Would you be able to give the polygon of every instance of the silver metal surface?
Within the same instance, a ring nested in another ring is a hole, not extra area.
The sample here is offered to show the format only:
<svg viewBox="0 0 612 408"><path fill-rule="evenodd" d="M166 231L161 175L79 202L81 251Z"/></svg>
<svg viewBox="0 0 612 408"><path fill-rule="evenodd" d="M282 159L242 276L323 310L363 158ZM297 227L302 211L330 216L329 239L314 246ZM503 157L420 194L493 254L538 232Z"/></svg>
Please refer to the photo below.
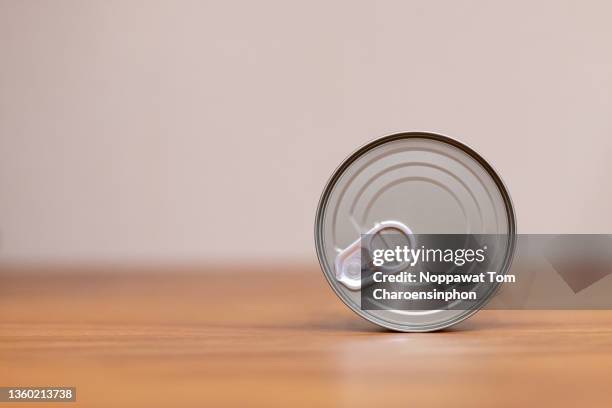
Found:
<svg viewBox="0 0 612 408"><path fill-rule="evenodd" d="M315 223L315 241L318 258L326 279L343 302L359 315L381 326L400 331L433 331L453 325L473 314L476 310L442 310L420 311L390 310L361 310L359 287L338 269L338 260L349 259L347 253L355 250L355 243L360 237L386 222L397 222L415 234L496 234L503 238L504 257L503 268L499 273L507 273L514 251L516 229L514 212L510 197L501 179L489 164L472 149L450 138L432 133L412 132L392 135L375 140L357 150L338 167L326 185L318 205Z"/></svg>

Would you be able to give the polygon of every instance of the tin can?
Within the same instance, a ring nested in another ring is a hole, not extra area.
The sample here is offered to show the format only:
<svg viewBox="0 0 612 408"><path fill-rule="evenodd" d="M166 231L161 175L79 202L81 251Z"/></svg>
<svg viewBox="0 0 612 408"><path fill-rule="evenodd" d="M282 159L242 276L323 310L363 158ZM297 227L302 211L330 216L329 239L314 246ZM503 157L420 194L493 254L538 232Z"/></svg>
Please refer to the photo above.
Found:
<svg viewBox="0 0 612 408"><path fill-rule="evenodd" d="M516 218L509 193L498 174L486 160L472 149L450 137L424 132L410 132L391 135L374 140L355 151L336 169L324 188L317 209L315 223L315 243L318 259L325 277L334 291L347 306L361 317L388 329L409 332L433 331L451 326L467 318L478 310L473 308L446 310L366 310L361 307L358 257L354 258L363 234L375 234L386 228L392 228L408 236L415 234L493 234L503 238L503 258L500 273L505 273L510 267L514 253L516 236Z"/></svg>

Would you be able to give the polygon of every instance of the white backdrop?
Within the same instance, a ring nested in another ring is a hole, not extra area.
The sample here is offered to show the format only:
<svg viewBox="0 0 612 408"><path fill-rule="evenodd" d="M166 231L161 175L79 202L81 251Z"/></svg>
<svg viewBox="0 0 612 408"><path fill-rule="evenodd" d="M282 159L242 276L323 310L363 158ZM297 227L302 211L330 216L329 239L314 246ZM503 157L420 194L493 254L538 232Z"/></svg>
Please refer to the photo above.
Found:
<svg viewBox="0 0 612 408"><path fill-rule="evenodd" d="M0 261L132 260L203 261L252 258L260 260L311 259L314 255L312 232L316 203L327 177L346 155L370 139L397 131L424 130L447 134L472 146L494 165L508 185L516 207L520 232L612 232L612 51L612 3L604 1L401 1L397 2L313 1L43 1L0 0Z"/></svg>

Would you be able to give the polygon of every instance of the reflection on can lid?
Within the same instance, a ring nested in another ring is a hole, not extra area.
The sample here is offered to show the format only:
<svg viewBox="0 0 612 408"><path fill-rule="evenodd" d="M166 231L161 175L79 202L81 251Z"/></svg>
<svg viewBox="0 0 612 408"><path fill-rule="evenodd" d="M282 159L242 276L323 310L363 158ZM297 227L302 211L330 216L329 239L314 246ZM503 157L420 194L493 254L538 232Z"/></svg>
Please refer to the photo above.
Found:
<svg viewBox="0 0 612 408"><path fill-rule="evenodd" d="M334 173L325 187L318 206L315 223L315 238L317 254L325 276L336 293L352 310L368 320L387 328L402 331L427 331L436 330L453 325L473 314L476 310L433 310L429 311L381 310L361 310L358 286L337 269L338 258L348 258L347 253L361 236L386 223L394 223L415 234L495 234L504 237L505 259L503 274L509 267L513 256L516 227L515 215L509 194L501 179L489 164L472 149L453 139L432 133L412 132L392 135L375 140L360 148L343 162Z"/></svg>

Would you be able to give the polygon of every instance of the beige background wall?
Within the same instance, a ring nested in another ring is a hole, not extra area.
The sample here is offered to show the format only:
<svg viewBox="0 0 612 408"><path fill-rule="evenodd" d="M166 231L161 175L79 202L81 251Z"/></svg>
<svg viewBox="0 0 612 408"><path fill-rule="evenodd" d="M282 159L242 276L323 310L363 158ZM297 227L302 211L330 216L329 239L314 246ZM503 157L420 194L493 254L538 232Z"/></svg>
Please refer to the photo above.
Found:
<svg viewBox="0 0 612 408"><path fill-rule="evenodd" d="M399 1L362 2L348 1L46 1L0 0L0 261L133 260L195 261L250 257L273 260L313 258L312 230L315 207L323 185L336 165L355 148L372 138L403 130L430 130L456 137L480 151L498 170L507 183L517 207L520 232L612 232L612 23L612 3L605 1Z"/></svg>

